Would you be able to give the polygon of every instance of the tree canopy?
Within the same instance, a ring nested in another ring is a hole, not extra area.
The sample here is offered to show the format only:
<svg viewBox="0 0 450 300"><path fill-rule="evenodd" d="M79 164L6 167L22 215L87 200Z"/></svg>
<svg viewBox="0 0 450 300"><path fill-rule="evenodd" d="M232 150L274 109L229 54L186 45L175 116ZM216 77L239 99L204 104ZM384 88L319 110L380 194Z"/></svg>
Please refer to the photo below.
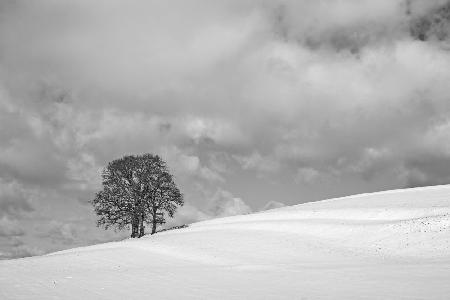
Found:
<svg viewBox="0 0 450 300"><path fill-rule="evenodd" d="M142 155L128 155L110 162L102 173L103 189L97 193L92 202L95 212L99 217L97 225L106 229L113 227L119 230L131 227L131 237L140 237L144 235L145 223L152 224L152 234L156 233L157 225L164 223L166 217L173 217L178 207L183 205L183 196L175 184L173 176L169 172L166 164L158 155L144 154Z"/></svg>

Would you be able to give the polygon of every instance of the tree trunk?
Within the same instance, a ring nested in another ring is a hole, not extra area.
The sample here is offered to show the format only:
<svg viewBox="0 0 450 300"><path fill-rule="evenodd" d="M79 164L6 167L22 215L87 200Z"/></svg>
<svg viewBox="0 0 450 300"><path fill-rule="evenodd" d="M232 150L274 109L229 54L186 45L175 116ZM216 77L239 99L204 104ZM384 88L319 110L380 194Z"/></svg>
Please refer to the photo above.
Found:
<svg viewBox="0 0 450 300"><path fill-rule="evenodd" d="M132 227L131 238L135 238L136 236L136 224L134 223L132 223Z"/></svg>
<svg viewBox="0 0 450 300"><path fill-rule="evenodd" d="M131 238L137 238L138 236L139 227L139 223L137 219L138 218L133 217L132 224L132 229Z"/></svg>
<svg viewBox="0 0 450 300"><path fill-rule="evenodd" d="M152 218L152 230L151 234L154 235L152 234L156 233L157 220L157 216L155 208L153 211Z"/></svg>
<svg viewBox="0 0 450 300"><path fill-rule="evenodd" d="M139 227L140 225L139 232L139 238L143 236L144 236L145 232L144 221L144 215L142 214L139 219Z"/></svg>

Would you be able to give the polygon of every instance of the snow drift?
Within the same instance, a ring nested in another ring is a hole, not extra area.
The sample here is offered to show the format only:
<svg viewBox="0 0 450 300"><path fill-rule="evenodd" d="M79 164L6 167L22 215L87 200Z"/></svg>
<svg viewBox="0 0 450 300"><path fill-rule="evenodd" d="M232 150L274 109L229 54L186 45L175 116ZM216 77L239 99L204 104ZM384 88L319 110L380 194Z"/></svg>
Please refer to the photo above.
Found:
<svg viewBox="0 0 450 300"><path fill-rule="evenodd" d="M67 250L42 256L0 262L0 299L47 299L51 298L80 299L258 299L450 299L448 279L450 275L450 186L438 186L358 195L274 209L254 214L222 218L196 223L187 228L164 232L137 240L129 240Z"/></svg>

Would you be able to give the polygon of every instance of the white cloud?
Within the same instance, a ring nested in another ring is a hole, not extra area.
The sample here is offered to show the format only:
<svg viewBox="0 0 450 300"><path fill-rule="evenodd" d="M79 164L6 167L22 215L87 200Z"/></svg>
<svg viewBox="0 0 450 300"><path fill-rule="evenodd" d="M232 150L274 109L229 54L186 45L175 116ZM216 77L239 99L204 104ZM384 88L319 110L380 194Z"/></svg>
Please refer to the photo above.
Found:
<svg viewBox="0 0 450 300"><path fill-rule="evenodd" d="M21 245L19 246L15 246L3 251L0 250L0 260L3 259L19 258L24 257L39 255L41 255L45 253L43 250L36 247L29 246L25 245Z"/></svg>
<svg viewBox="0 0 450 300"><path fill-rule="evenodd" d="M169 167L173 168L174 172L179 175L184 177L189 180L198 179L211 183L224 182L225 180L219 173L214 171L208 167L202 164L198 156L185 154L183 151L175 147L167 147L158 151L162 154L163 158L168 160Z"/></svg>
<svg viewBox="0 0 450 300"><path fill-rule="evenodd" d="M174 226L178 226L192 223L197 222L211 218L211 216L210 216L196 208L196 207L189 204L184 205L178 209L173 219L168 219L164 225L164 227L169 228Z"/></svg>
<svg viewBox="0 0 450 300"><path fill-rule="evenodd" d="M218 189L212 198L209 206L209 210L213 216L220 217L231 216L235 215L248 214L252 212L251 208L241 199L233 196L230 192L220 189Z"/></svg>
<svg viewBox="0 0 450 300"><path fill-rule="evenodd" d="M16 220L11 219L7 216L3 216L0 220L0 237L5 237L20 236L24 235L24 231L23 230L20 226L18 221Z"/></svg>
<svg viewBox="0 0 450 300"><path fill-rule="evenodd" d="M182 122L177 126L180 126L180 130L185 130L185 134L196 142L198 143L203 140L209 139L216 143L220 145L228 146L229 145L245 143L245 139L239 128L234 124L228 120L224 119L209 119L197 117L193 118L188 118L183 122Z"/></svg>
<svg viewBox="0 0 450 300"><path fill-rule="evenodd" d="M313 168L299 168L295 177L294 180L297 183L302 183L311 184L319 180L320 176L320 172Z"/></svg>
<svg viewBox="0 0 450 300"><path fill-rule="evenodd" d="M286 206L285 204L278 201L275 201L273 200L268 202L258 211L265 211L267 210L280 208Z"/></svg>
<svg viewBox="0 0 450 300"><path fill-rule="evenodd" d="M241 165L244 170L252 170L263 173L272 173L278 171L280 167L279 163L271 157L266 156L264 157L258 152L254 152L248 156L238 155L234 155L234 157Z"/></svg>
<svg viewBox="0 0 450 300"><path fill-rule="evenodd" d="M29 213L35 210L33 203L33 198L35 198L35 191L27 189L22 185L15 181L10 181L4 180L0 178L0 216L8 218L8 216L15 218L24 214Z"/></svg>

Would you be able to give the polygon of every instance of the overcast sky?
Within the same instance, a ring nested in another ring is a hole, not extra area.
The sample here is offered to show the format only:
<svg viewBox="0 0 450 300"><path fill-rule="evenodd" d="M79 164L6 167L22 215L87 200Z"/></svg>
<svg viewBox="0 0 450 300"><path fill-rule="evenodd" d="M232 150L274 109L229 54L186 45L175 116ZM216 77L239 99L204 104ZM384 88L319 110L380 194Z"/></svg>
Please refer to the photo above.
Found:
<svg viewBox="0 0 450 300"><path fill-rule="evenodd" d="M129 236L95 228L95 217L88 202L101 187L100 172L107 162L127 154L154 153L165 159L185 197L186 204L171 224L181 224L212 217L257 211L266 206L290 205L338 196L396 188L450 183L450 44L448 38L431 34L424 41L413 33L412 24L432 13L447 1L419 0L332 0L310 1L305 0L157 1L12 1L2 0L0 4L0 258L20 257ZM445 19L434 32L450 32Z"/></svg>

